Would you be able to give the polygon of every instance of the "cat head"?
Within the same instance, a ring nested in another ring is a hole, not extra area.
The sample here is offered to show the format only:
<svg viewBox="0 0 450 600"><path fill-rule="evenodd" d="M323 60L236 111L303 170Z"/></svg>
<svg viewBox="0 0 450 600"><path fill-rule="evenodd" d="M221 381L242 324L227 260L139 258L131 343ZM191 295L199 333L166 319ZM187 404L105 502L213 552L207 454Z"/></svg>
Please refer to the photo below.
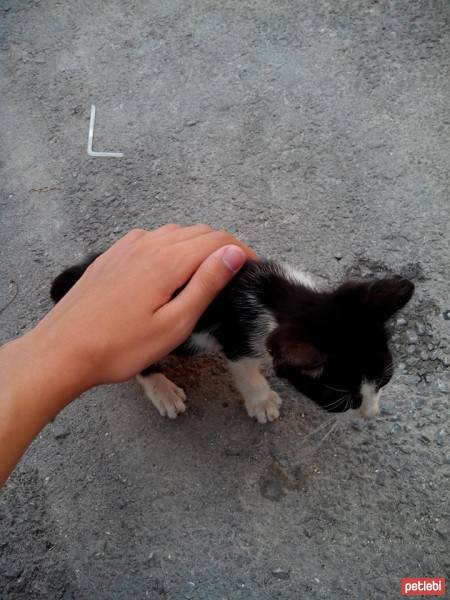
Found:
<svg viewBox="0 0 450 600"><path fill-rule="evenodd" d="M277 375L283 377L329 412L340 412L350 409L360 409L360 414L366 418L378 414L380 392L393 375L393 360L388 345L386 322L411 299L414 291L414 284L405 278L397 278L367 281L348 281L329 294L318 294L307 308L296 314L294 310L287 320L279 324L267 339L267 348L273 359L273 365Z"/></svg>

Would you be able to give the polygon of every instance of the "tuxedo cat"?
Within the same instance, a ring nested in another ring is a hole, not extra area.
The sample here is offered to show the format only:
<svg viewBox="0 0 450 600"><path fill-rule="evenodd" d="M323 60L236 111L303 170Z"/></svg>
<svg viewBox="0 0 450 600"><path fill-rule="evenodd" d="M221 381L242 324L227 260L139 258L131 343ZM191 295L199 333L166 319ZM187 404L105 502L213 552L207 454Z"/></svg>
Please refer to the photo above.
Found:
<svg viewBox="0 0 450 600"><path fill-rule="evenodd" d="M409 280L402 278L346 282L332 290L321 290L310 277L286 265L271 261L263 260L259 262L248 261L241 270L205 311L188 340L173 351L177 355L191 355L200 352L222 351L225 356L237 387L243 397L248 414L262 423L278 419L281 401L277 393L271 389L260 369L263 360L270 355L276 375L283 377L325 409L334 413L357 408L361 416L367 418L378 414L381 389L392 377L393 361L388 347L387 320L410 300L415 287ZM186 409L184 391L162 374L156 364L141 372L138 378L146 393L161 415L175 418ZM91 256L88 260L64 271L53 281L50 297L56 302L73 286L96 256Z"/></svg>

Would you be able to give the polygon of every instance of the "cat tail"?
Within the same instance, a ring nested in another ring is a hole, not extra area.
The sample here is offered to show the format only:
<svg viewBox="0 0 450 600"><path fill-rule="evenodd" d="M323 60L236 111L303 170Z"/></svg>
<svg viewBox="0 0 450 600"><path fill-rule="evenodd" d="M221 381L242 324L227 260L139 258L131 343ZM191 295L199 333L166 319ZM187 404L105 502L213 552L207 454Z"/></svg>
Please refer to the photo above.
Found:
<svg viewBox="0 0 450 600"><path fill-rule="evenodd" d="M89 266L101 253L97 253L91 255L84 261L68 268L57 276L52 283L50 291L50 295L53 301L57 303L70 289L80 278Z"/></svg>

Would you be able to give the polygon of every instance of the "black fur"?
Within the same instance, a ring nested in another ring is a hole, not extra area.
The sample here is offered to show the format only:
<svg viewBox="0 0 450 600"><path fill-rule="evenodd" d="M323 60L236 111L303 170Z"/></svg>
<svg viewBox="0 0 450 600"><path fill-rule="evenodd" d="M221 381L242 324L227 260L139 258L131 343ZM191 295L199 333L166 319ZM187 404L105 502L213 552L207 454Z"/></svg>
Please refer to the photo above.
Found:
<svg viewBox="0 0 450 600"><path fill-rule="evenodd" d="M327 410L340 411L359 407L362 402L359 393L362 380L374 382L379 389L388 382L392 373L392 359L388 346L388 337L385 324L388 319L408 302L414 291L413 283L405 279L397 278L366 282L350 281L331 291L319 291L294 280L283 267L272 261L248 262L213 302L198 321L194 332L207 332L217 340L228 360L235 361L241 358L262 356L268 350L272 357L275 371L278 376L285 377L297 388ZM68 269L56 278L51 287L51 297L56 302L70 289L97 255ZM177 355L189 355L195 353L195 347L190 339L173 351ZM141 373L147 375L159 369L152 365ZM269 326L269 322L277 322L274 330ZM345 391L346 401L340 401Z"/></svg>

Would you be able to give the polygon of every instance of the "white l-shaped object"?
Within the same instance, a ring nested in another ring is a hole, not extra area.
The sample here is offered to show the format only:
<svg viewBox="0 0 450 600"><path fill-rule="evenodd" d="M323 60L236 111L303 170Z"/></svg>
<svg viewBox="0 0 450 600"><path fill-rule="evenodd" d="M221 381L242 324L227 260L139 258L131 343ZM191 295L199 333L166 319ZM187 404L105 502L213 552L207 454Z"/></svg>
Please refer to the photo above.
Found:
<svg viewBox="0 0 450 600"><path fill-rule="evenodd" d="M87 150L87 154L92 157L116 157L118 158L123 157L123 153L119 152L97 152L92 149L93 138L95 118L95 111L96 113L95 105L91 105L91 111L89 128Z"/></svg>

